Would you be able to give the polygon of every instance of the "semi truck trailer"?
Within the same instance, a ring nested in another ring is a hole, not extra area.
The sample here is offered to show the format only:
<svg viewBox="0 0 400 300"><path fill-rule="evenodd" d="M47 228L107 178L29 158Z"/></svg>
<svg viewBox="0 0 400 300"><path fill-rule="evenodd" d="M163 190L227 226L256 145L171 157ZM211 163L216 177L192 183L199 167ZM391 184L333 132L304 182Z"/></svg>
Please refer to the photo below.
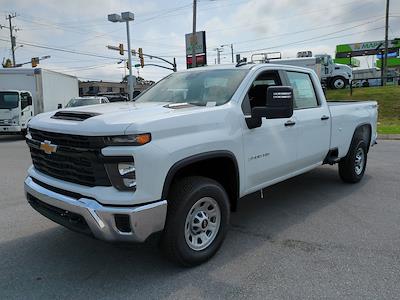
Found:
<svg viewBox="0 0 400 300"><path fill-rule="evenodd" d="M12 69L0 69L0 134L16 134L25 132L27 124L32 117L40 113L51 111L64 107L71 98L78 97L78 79L73 76L52 71L39 68L31 69L14 68Z"/></svg>

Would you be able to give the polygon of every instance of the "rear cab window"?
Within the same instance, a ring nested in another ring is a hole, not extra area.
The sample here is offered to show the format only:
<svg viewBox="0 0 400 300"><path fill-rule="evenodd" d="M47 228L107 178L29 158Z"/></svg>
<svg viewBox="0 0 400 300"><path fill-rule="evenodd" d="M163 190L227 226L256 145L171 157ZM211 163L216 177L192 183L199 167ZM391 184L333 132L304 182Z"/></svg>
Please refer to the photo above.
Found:
<svg viewBox="0 0 400 300"><path fill-rule="evenodd" d="M318 101L310 74L306 73L299 72L293 71L285 71L290 85L293 89L294 101L293 106L294 104L294 109L301 109L314 108L320 106Z"/></svg>

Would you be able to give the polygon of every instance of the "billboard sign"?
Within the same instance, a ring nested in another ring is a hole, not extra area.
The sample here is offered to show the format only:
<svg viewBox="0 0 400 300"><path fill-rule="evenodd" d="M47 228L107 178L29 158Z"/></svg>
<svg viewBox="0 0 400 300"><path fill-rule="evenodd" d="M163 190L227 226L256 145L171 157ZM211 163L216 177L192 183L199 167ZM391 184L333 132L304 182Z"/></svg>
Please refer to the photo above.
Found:
<svg viewBox="0 0 400 300"><path fill-rule="evenodd" d="M195 49L195 54L199 54L206 53L206 38L205 31L198 31L193 38L193 34L191 33L185 35L186 45L186 55L192 55L192 50L194 46Z"/></svg>
<svg viewBox="0 0 400 300"><path fill-rule="evenodd" d="M370 42L363 42L351 44L344 44L336 46L336 58L340 58L352 56L375 55L381 53L384 49L385 41L372 41ZM388 46L389 52L393 52L400 48L400 39L389 40Z"/></svg>

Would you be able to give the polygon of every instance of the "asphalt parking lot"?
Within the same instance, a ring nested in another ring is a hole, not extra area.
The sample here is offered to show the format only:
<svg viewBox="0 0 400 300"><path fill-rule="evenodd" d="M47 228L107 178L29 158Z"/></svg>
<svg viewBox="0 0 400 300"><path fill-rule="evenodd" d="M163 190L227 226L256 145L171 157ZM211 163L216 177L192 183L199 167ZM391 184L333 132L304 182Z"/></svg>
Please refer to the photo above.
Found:
<svg viewBox="0 0 400 300"><path fill-rule="evenodd" d="M144 244L130 245L114 245L92 239L72 232L46 219L31 209L25 200L22 185L30 160L28 150L23 140L16 137L0 137L0 299L46 299L50 298L143 299L243 298L250 299L326 298L339 299L394 299L400 296L400 141L382 141L371 150L366 175L361 183L354 185L341 183L337 173L337 167L324 166L305 174L264 190L264 200L254 195L241 200L238 212L232 215L231 229L224 244L217 255L208 263L192 269L179 268L164 259L153 241Z"/></svg>

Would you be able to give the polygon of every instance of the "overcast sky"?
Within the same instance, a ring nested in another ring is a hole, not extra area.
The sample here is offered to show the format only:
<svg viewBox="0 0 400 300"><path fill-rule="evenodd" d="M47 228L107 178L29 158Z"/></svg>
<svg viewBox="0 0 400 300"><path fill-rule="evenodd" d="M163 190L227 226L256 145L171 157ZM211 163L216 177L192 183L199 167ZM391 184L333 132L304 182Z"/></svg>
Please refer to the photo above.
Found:
<svg viewBox="0 0 400 300"><path fill-rule="evenodd" d="M107 50L106 45L117 45L122 42L126 47L126 37L125 24L107 22L107 14L131 10L135 15L135 20L131 24L131 39L133 48L142 47L145 53L162 56L168 59L177 58L179 69L185 69L185 34L192 31L192 0L186 0L95 0L70 0L66 1L46 0L2 0L0 11L0 24L9 26L5 18L8 13L16 13L13 23L19 30L16 35L18 41L42 46L95 54L103 57L93 57L34 47L25 45L16 50L17 63L29 61L31 57L51 55L50 59L41 62L40 67L46 68L75 75L84 80L105 80L120 81L126 70L117 62L122 58L117 51ZM334 55L337 44L379 40L384 39L385 0L249 0L198 0L197 30L206 30L207 36L208 64L214 64L216 53L214 49L220 45L233 43L235 52L248 57L255 52L281 51L284 57L294 57L299 50L312 50L314 54L327 53ZM389 38L400 37L400 0L391 0ZM11 57L8 28L2 28L0 32L0 59ZM159 80L170 72L153 66L138 70L145 79ZM230 49L226 48L222 55L222 63L229 63L231 58ZM362 59L363 67L372 66L373 58Z"/></svg>

